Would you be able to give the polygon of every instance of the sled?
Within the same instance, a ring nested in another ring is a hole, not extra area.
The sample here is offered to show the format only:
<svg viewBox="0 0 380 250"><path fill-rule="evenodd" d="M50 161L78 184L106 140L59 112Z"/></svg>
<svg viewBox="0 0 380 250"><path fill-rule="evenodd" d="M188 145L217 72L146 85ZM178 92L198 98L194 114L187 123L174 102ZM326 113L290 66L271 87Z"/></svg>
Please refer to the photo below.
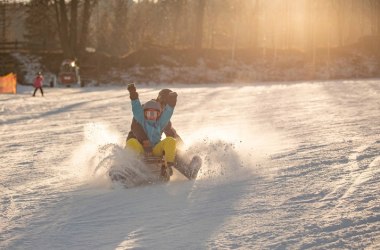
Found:
<svg viewBox="0 0 380 250"><path fill-rule="evenodd" d="M163 156L144 156L143 160L146 166L152 171L153 175L157 176L160 182L166 182L170 181L170 177L173 173L173 171L171 167L169 167Z"/></svg>
<svg viewBox="0 0 380 250"><path fill-rule="evenodd" d="M168 166L164 156L154 156L145 154L137 156L134 154L128 154L126 150L118 145L112 144L107 144L99 150L102 154L98 156L100 160L93 171L93 176L106 176L110 181L121 184L127 188L129 188L169 182L173 173L172 167L175 168L178 173L190 180L195 180L202 165L202 159L197 155L192 156L191 160L183 156L179 157L179 155L176 156L176 160L174 166Z"/></svg>
<svg viewBox="0 0 380 250"><path fill-rule="evenodd" d="M142 158L137 160L133 163L134 167L133 169L127 168L113 167L109 169L108 174L112 182L118 182L122 184L127 188L139 186L149 185L169 182L173 172L172 168L168 165L163 156L152 156L144 155Z"/></svg>

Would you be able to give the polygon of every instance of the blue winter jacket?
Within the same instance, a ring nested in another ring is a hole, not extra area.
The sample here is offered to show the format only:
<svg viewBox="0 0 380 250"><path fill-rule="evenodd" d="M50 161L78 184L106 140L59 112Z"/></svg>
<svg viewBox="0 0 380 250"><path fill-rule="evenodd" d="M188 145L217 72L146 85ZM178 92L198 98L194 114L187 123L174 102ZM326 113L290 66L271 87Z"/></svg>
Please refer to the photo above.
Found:
<svg viewBox="0 0 380 250"><path fill-rule="evenodd" d="M144 129L149 139L150 143L154 146L161 141L161 137L163 130L169 122L174 111L174 108L168 105L166 105L161 115L157 121L150 121L145 119L144 115L144 111L139 99L136 99L131 101L132 105L132 109L133 115L136 120Z"/></svg>

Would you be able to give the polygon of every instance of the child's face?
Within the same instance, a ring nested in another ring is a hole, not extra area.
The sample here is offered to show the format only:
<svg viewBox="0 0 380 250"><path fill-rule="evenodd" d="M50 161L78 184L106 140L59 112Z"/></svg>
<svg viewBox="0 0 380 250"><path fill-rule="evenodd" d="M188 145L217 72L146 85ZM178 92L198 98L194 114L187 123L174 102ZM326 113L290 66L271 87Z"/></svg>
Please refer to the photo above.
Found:
<svg viewBox="0 0 380 250"><path fill-rule="evenodd" d="M159 115L159 111L150 109L146 110L145 109L144 114L146 119L151 121L155 121L157 120Z"/></svg>

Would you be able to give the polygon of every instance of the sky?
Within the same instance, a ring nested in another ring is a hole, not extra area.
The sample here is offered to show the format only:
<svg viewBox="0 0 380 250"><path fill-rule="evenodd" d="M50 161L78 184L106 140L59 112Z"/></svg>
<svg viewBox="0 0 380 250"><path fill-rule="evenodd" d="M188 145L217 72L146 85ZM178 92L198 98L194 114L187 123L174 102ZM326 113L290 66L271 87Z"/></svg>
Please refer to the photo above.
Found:
<svg viewBox="0 0 380 250"><path fill-rule="evenodd" d="M378 78L371 80L329 81L240 84L169 85L137 84L137 90L142 101L154 98L160 89L169 87L178 93L178 100L172 120L173 125L185 142L187 155L199 155L204 162L196 180L188 181L176 171L170 183L128 189L109 180L103 170L115 165L133 167L133 157L122 148L131 122L131 105L125 86L112 84L98 87L44 88L46 97L32 97L33 86L19 86L17 95L0 95L0 235L0 249L285 249L328 249L335 248L378 249L380 245L380 208L378 186L380 179L380 86Z"/></svg>

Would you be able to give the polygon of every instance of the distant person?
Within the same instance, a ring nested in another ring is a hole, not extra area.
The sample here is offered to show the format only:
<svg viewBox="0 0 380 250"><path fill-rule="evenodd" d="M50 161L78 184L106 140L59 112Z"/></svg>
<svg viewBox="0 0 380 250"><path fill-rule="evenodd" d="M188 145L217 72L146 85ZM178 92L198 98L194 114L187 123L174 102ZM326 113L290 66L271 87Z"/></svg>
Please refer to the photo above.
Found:
<svg viewBox="0 0 380 250"><path fill-rule="evenodd" d="M34 81L33 85L35 88L33 95L34 98L35 96L35 95L38 89L39 89L42 95L43 96L44 96L43 89L42 90L43 82L44 79L41 72L38 72Z"/></svg>

